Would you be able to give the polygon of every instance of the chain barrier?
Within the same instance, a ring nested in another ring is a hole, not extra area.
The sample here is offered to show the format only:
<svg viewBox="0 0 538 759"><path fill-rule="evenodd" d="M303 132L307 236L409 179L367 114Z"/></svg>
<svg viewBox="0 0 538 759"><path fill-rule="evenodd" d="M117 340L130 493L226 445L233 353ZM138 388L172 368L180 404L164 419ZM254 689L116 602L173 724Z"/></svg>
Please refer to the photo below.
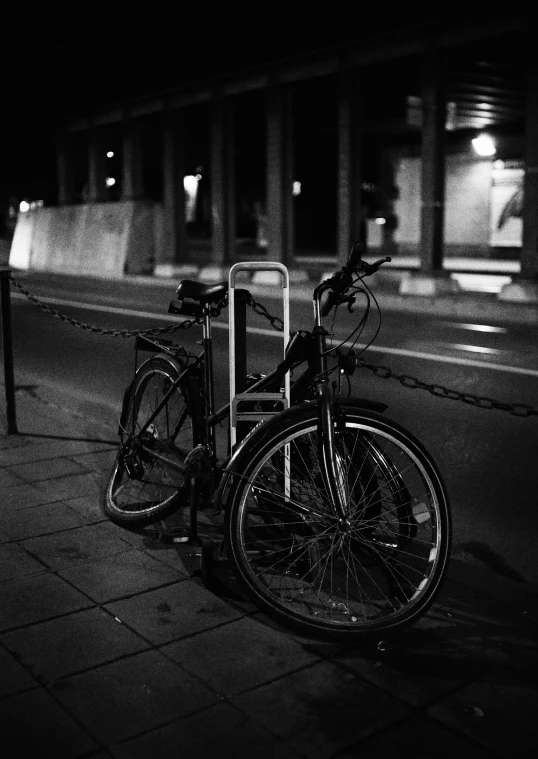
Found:
<svg viewBox="0 0 538 759"><path fill-rule="evenodd" d="M369 370L373 372L375 376L385 379L393 378L399 381L402 386L411 389L418 389L425 390L437 397L458 401L484 409L495 409L508 412L516 416L523 417L538 416L538 410L526 404L518 403L513 404L496 400L486 396L480 396L469 393L463 393L439 384L429 384L413 376L397 373L385 366L372 364L359 357L355 357L356 365Z"/></svg>
<svg viewBox="0 0 538 759"><path fill-rule="evenodd" d="M142 330L128 330L106 329L95 326L70 317L52 308L35 296L30 293L23 285L11 277L10 280L12 285L18 289L27 299L47 313L75 327L88 331L103 335L126 338L141 336L154 336L162 334L171 333L179 329L190 329L196 324L202 324L203 318L198 316L194 319L179 321L175 324L164 327ZM223 298L212 311L212 316L218 316L223 309L227 306L227 297Z"/></svg>
<svg viewBox="0 0 538 759"><path fill-rule="evenodd" d="M283 331L284 327L283 320L278 317L271 316L266 308L260 303L256 302L250 293L246 293L246 303L254 312L268 320L273 328L278 331Z"/></svg>
<svg viewBox="0 0 538 759"><path fill-rule="evenodd" d="M355 355L355 364L372 372L381 379L396 379L405 388L425 390L437 397L458 401L484 409L495 409L508 412L516 416L527 418L531 416L538 416L538 410L526 404L502 402L492 398L458 391L439 384L429 384L413 376L395 372L386 366L372 364ZM11 284L33 303L49 314L76 327L99 334L126 338L141 335L149 336L170 333L180 329L188 329L203 322L202 316L165 327L143 330L117 330L100 328L69 317L52 308L32 294L17 281L10 277ZM246 303L254 312L268 320L273 328L278 331L283 331L283 320L270 314L264 306L255 300L249 292L245 291ZM216 318L228 304L227 294L212 310L212 316Z"/></svg>

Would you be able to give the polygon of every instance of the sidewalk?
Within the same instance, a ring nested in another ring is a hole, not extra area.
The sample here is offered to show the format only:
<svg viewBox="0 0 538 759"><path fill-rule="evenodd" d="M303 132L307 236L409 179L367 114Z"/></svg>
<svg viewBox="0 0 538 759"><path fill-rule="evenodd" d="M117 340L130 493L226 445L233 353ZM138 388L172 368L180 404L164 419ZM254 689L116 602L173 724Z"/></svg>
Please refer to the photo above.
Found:
<svg viewBox="0 0 538 759"><path fill-rule="evenodd" d="M243 758L354 757L523 757L537 740L538 589L497 576L480 565L454 558L442 594L429 616L403 635L377 646L349 649L305 639L277 627L247 602L208 591L197 574L198 561L191 547L148 540L106 522L98 507L99 487L115 453L115 419L108 428L33 397L31 389L17 391L18 435L5 436L4 393L0 407L0 735L3 758L36 756L116 758Z"/></svg>

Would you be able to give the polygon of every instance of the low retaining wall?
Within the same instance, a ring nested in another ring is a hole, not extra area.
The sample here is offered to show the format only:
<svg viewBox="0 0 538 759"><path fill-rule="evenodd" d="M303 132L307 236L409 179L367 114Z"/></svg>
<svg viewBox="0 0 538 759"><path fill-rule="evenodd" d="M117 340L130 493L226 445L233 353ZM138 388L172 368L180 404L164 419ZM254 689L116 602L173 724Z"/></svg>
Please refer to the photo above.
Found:
<svg viewBox="0 0 538 759"><path fill-rule="evenodd" d="M123 201L115 203L99 203L39 208L19 215L11 247L9 263L13 268L108 277L116 277L125 274L153 274L155 261L154 224L154 210L152 201Z"/></svg>

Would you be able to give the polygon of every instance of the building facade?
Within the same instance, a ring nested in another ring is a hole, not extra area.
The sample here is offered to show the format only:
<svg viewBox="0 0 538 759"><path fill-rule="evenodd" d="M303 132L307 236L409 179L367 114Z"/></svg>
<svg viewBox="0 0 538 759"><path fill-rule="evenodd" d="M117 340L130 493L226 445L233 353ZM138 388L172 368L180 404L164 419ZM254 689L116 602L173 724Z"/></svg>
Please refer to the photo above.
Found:
<svg viewBox="0 0 538 759"><path fill-rule="evenodd" d="M538 66L524 17L497 22L424 31L403 30L398 34L305 54L296 60L259 66L254 72L232 74L103 109L68 124L58 134L58 206L33 210L19 230L21 259L33 267L105 273L168 273L203 270L205 276L217 276L238 260L276 260L316 276L344 260L354 239L364 239L370 255L391 255L395 266L415 272L401 283L402 292L432 295L456 287L447 274L447 261L477 259L494 271L498 262L510 262L517 275L500 298L538 301Z"/></svg>

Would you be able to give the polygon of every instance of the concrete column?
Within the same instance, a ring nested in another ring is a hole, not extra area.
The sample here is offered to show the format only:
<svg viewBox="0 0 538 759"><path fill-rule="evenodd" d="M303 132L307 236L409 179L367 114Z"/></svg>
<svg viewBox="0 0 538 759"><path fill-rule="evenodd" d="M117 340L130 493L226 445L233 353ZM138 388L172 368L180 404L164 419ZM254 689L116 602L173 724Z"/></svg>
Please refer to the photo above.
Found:
<svg viewBox="0 0 538 759"><path fill-rule="evenodd" d="M184 258L185 244L185 209L184 176L183 113L179 111L165 113L163 121L163 236L164 240L163 251L159 261L160 264L172 264L180 262Z"/></svg>
<svg viewBox="0 0 538 759"><path fill-rule="evenodd" d="M267 211L268 260L289 264L293 256L293 228L292 197L291 193L293 180L292 175L291 104L291 91L278 85L270 85L266 92L267 114Z"/></svg>
<svg viewBox="0 0 538 759"><path fill-rule="evenodd" d="M402 282L400 290L403 294L426 295L434 295L456 291L459 287L443 270L445 171L444 139L446 112L444 59L439 51L434 51L424 55L423 66L423 121L422 134L423 138L422 159L421 205L421 272Z"/></svg>
<svg viewBox="0 0 538 759"><path fill-rule="evenodd" d="M70 134L64 131L57 132L57 160L58 182L58 205L66 205L72 203L74 196L74 183L73 166L72 143Z"/></svg>
<svg viewBox="0 0 538 759"><path fill-rule="evenodd" d="M229 163L227 156L229 146L227 142L226 128L227 124L226 113L228 106L222 98L218 98L211 102L210 113L211 165L211 200L212 222L212 240L211 267L221 269L229 260L229 247L231 235L229 223L234 221L228 217L229 201L229 186L230 178L228 173ZM215 269L215 277L220 277L221 273Z"/></svg>
<svg viewBox="0 0 538 759"><path fill-rule="evenodd" d="M345 60L341 65L339 77L338 122L338 177L337 216L338 220L337 239L337 255L340 266L345 264L352 244L362 235L364 243L364 223L361 226L360 189L361 178L360 155L360 87L358 77L354 75Z"/></svg>
<svg viewBox="0 0 538 759"><path fill-rule="evenodd" d="M102 202L107 199L106 186L105 182L106 176L106 158L102 136L99 130L95 127L91 129L89 137L88 192L88 198L89 202Z"/></svg>
<svg viewBox="0 0 538 759"><path fill-rule="evenodd" d="M538 302L538 67L535 63L528 70L526 108L525 166L524 187L523 224L523 243L521 255L521 272L511 283L505 286L499 294L499 299L504 301L521 302Z"/></svg>
<svg viewBox="0 0 538 759"><path fill-rule="evenodd" d="M136 119L126 118L123 122L122 147L123 149L123 181L122 200L141 199L144 195L142 161L141 128L140 122Z"/></svg>

